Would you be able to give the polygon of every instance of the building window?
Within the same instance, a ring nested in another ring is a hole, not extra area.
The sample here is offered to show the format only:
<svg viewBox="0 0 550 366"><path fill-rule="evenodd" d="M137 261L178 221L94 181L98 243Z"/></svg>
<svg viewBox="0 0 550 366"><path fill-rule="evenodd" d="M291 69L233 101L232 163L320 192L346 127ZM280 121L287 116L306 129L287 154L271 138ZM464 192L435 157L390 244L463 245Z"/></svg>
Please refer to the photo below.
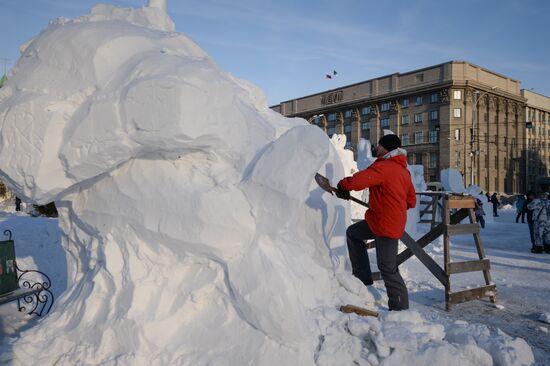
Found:
<svg viewBox="0 0 550 366"><path fill-rule="evenodd" d="M402 104L402 108L406 108L409 107L409 100L410 99L407 98L403 99Z"/></svg>
<svg viewBox="0 0 550 366"><path fill-rule="evenodd" d="M362 125L362 129L369 129L371 125L370 122L363 122Z"/></svg>
<svg viewBox="0 0 550 366"><path fill-rule="evenodd" d="M423 114L421 113L415 113L414 118L414 122L417 123L421 123L423 119Z"/></svg>
<svg viewBox="0 0 550 366"><path fill-rule="evenodd" d="M461 117L461 108L454 108L453 111L453 115L456 119L457 118Z"/></svg>
<svg viewBox="0 0 550 366"><path fill-rule="evenodd" d="M332 113L328 114L328 121L335 121L336 119L336 113Z"/></svg>
<svg viewBox="0 0 550 366"><path fill-rule="evenodd" d="M351 118L352 116L352 110L346 110L344 113L344 117L347 118Z"/></svg>
<svg viewBox="0 0 550 366"><path fill-rule="evenodd" d="M435 93L431 94L430 102L432 103L436 103L439 102L439 95L438 93Z"/></svg>
<svg viewBox="0 0 550 366"><path fill-rule="evenodd" d="M416 132L415 133L415 144L420 144L424 143L423 135L423 131L418 131Z"/></svg>
<svg viewBox="0 0 550 366"><path fill-rule="evenodd" d="M422 105L423 103L423 96L417 96L416 99L416 105Z"/></svg>
<svg viewBox="0 0 550 366"><path fill-rule="evenodd" d="M438 142L438 130L431 130L429 133L429 139L430 143L434 143Z"/></svg>
<svg viewBox="0 0 550 366"><path fill-rule="evenodd" d="M362 132L362 137L365 139L370 140L370 129L363 129Z"/></svg>
<svg viewBox="0 0 550 366"><path fill-rule="evenodd" d="M402 125L406 125L410 123L410 115L403 115L401 119L401 121Z"/></svg>
<svg viewBox="0 0 550 366"><path fill-rule="evenodd" d="M387 102L381 105L381 110L382 112L387 111L389 111L391 107L391 103Z"/></svg>
<svg viewBox="0 0 550 366"><path fill-rule="evenodd" d="M430 112L430 120L434 121L438 120L438 111L436 110Z"/></svg>
<svg viewBox="0 0 550 366"><path fill-rule="evenodd" d="M416 157L415 162L416 165L422 165L423 163L423 158L422 153L416 153L415 156Z"/></svg>
<svg viewBox="0 0 550 366"><path fill-rule="evenodd" d="M371 108L370 106L364 106L366 107L362 107L361 112L362 115L366 115L370 114Z"/></svg>
<svg viewBox="0 0 550 366"><path fill-rule="evenodd" d="M344 128L344 132L346 133L350 133L352 129L352 126L350 125L345 125Z"/></svg>
<svg viewBox="0 0 550 366"><path fill-rule="evenodd" d="M389 128L390 124L390 122L389 118L383 118L380 120L381 128Z"/></svg>
<svg viewBox="0 0 550 366"><path fill-rule="evenodd" d="M455 129L454 134L454 139L458 141L459 139L460 141L460 129Z"/></svg>
<svg viewBox="0 0 550 366"><path fill-rule="evenodd" d="M402 146L408 146L410 144L409 135L410 134L402 134L400 138L401 138Z"/></svg>
<svg viewBox="0 0 550 366"><path fill-rule="evenodd" d="M332 136L335 132L335 127L330 127L327 129L327 133L329 137L333 137Z"/></svg>
<svg viewBox="0 0 550 366"><path fill-rule="evenodd" d="M457 100L461 100L462 99L462 95L461 90L454 90L453 93L453 99Z"/></svg>
<svg viewBox="0 0 550 366"><path fill-rule="evenodd" d="M436 152L432 152L430 153L429 168L436 168L438 163L438 155Z"/></svg>

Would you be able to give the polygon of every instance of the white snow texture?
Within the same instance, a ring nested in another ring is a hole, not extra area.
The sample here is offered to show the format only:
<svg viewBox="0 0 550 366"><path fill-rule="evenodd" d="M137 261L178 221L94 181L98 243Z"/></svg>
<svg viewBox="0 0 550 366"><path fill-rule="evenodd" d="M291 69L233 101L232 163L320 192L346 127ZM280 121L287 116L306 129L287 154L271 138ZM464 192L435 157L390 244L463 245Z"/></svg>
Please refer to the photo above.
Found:
<svg viewBox="0 0 550 366"><path fill-rule="evenodd" d="M89 15L70 21L63 18L51 24L25 48L0 99L0 120L2 125L1 166L3 177L20 196L39 202L57 202L68 263L68 289L58 301L54 310L41 324L12 345L14 359L28 365L38 354L47 365L59 362L68 364L113 362L167 364L311 364L315 339L314 323L307 311L334 301L329 293L333 274L329 248L333 239L342 238L347 212L331 197L324 202L312 176L318 171L332 179L343 176L343 168L328 138L317 128L299 120L287 119L268 109L262 92L220 70L207 54L185 36L175 32L171 21L156 8L122 9L100 4Z"/></svg>

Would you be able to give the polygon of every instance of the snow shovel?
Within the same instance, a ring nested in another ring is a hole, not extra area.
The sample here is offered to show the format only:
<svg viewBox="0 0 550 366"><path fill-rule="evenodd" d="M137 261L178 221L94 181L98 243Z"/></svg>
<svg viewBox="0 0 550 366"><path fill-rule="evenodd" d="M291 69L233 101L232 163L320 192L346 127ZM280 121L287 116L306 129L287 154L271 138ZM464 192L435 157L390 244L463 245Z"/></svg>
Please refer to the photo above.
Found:
<svg viewBox="0 0 550 366"><path fill-rule="evenodd" d="M320 174L316 172L315 179L316 181L319 186L324 190L328 192L332 195L337 189L336 188L331 186L328 179ZM366 203L352 196L350 196L350 200L359 204L363 206L368 207L368 203Z"/></svg>

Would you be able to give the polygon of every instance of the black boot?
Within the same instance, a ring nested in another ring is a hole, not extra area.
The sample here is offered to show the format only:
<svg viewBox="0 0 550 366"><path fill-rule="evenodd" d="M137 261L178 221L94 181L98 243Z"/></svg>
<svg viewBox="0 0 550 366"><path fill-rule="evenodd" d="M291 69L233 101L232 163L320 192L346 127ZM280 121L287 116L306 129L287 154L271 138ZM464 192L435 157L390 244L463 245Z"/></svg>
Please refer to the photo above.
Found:
<svg viewBox="0 0 550 366"><path fill-rule="evenodd" d="M531 252L534 253L539 254L543 253L543 247L541 246L535 246L531 248Z"/></svg>

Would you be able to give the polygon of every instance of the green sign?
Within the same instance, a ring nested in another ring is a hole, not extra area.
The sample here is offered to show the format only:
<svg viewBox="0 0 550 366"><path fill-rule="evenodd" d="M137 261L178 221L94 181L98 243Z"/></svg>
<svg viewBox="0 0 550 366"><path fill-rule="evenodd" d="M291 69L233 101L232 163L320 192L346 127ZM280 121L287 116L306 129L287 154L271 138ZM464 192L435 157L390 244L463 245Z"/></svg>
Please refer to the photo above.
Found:
<svg viewBox="0 0 550 366"><path fill-rule="evenodd" d="M8 293L15 290L19 288L17 278L17 274L15 266L15 257L14 240L8 240L6 241L0 241L0 294Z"/></svg>

